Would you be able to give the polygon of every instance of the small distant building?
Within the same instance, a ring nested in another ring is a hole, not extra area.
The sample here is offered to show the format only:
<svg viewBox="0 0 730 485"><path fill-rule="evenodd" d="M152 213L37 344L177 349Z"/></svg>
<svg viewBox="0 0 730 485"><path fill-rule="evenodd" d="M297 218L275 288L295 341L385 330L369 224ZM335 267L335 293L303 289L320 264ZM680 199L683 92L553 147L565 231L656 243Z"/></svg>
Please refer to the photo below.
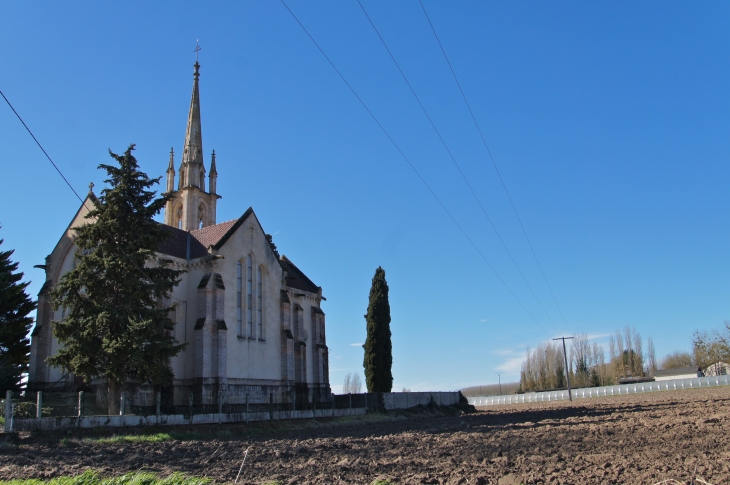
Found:
<svg viewBox="0 0 730 485"><path fill-rule="evenodd" d="M677 368L659 370L655 371L654 376L654 381L673 380L678 379L693 378L697 377L697 367L693 366Z"/></svg>
<svg viewBox="0 0 730 485"><path fill-rule="evenodd" d="M705 376L713 376L726 375L730 374L730 365L726 363L722 362L718 362L711 365L704 369Z"/></svg>

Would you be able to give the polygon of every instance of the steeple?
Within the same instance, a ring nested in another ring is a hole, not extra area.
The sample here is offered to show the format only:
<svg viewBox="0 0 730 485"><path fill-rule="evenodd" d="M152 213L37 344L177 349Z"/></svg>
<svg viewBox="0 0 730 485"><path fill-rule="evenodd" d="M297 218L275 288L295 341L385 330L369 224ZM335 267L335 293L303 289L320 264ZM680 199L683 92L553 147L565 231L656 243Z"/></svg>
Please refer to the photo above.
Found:
<svg viewBox="0 0 730 485"><path fill-rule="evenodd" d="M179 170L177 191L174 190L175 171L174 166L174 153L171 149L167 173L167 190L172 196L165 206L165 224L187 231L191 231L216 224L216 212L217 200L221 198L216 192L217 173L215 159L215 151L212 155L209 183L209 192L205 191L206 172L203 159L199 86L200 66L196 55L200 49L199 45L195 48L196 56L196 61L194 65L194 79L182 158Z"/></svg>
<svg viewBox="0 0 730 485"><path fill-rule="evenodd" d="M183 152L180 183L181 188L192 186L198 187L204 190L204 180L201 180L201 168L204 172L203 164L202 147L202 134L200 108L199 81L199 75L200 64L196 61L194 68L194 79Z"/></svg>
<svg viewBox="0 0 730 485"><path fill-rule="evenodd" d="M174 190L174 180L175 176L174 161L174 150L172 147L171 149L169 161L167 172L167 178L166 191L171 194Z"/></svg>
<svg viewBox="0 0 730 485"><path fill-rule="evenodd" d="M215 150L213 150L211 158L211 162L209 178L209 191L212 195L216 193L217 185L217 175L218 175L216 167L216 159Z"/></svg>

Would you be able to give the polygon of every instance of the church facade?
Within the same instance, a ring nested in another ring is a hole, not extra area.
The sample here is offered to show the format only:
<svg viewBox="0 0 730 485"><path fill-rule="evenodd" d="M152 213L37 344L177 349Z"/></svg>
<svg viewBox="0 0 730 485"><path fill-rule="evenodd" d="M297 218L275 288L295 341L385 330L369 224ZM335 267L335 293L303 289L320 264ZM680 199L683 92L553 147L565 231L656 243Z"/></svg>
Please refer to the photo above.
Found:
<svg viewBox="0 0 730 485"><path fill-rule="evenodd" d="M316 285L286 256L281 256L263 229L252 208L248 208L239 218L220 223L216 222L217 192L217 170L214 150L207 173L203 158L199 86L199 63L195 62L193 88L181 162L176 173L174 152L170 153L165 190L173 195L164 212L164 223L170 234L149 264L166 264L186 272L168 300L159 304L171 307L170 318L175 322L174 339L188 346L169 362L174 372L173 386L163 391L171 404L186 405L191 394L196 404L214 404L224 395L227 403L268 402L272 397L277 402L301 403L330 401L331 397L326 339L325 315L320 306L323 299L322 288ZM97 199L91 191L43 266L47 279L39 294L36 326L32 334L29 388L35 390L73 390L83 385L81 380L45 363L59 346L52 333L52 321L63 319L66 309L52 309L48 290L78 263L78 255L73 228L88 222L84 217ZM136 405L150 405L156 391L141 383L134 383Z"/></svg>

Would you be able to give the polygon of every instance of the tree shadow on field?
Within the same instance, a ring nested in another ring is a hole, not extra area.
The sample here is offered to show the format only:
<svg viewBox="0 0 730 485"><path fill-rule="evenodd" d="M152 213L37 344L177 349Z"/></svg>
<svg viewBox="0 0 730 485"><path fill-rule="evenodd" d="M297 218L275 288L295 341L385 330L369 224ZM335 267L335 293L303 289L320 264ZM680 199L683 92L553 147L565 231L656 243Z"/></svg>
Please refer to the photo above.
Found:
<svg viewBox="0 0 730 485"><path fill-rule="evenodd" d="M465 419L472 432L491 432L497 429L509 429L530 427L535 428L545 426L557 426L570 427L578 425L585 425L585 420L580 418L588 418L592 424L599 425L626 420L626 414L648 412L662 413L666 411L675 412L678 402L670 401L653 404L638 404L604 405L599 407L582 405L563 406L554 408L521 410L507 410L503 409L493 412L483 410L478 413L466 416ZM574 421L569 418L579 418Z"/></svg>

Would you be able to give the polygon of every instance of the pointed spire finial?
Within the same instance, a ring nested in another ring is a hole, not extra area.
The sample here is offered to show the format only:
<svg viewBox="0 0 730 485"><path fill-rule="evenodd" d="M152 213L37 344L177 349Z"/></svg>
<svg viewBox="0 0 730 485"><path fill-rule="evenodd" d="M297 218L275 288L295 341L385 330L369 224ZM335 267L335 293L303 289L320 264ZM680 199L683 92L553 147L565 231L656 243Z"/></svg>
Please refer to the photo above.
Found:
<svg viewBox="0 0 730 485"><path fill-rule="evenodd" d="M173 171L174 173L174 148L171 148L169 162L168 167L168 171Z"/></svg>
<svg viewBox="0 0 730 485"><path fill-rule="evenodd" d="M194 75L195 79L198 79L199 75L199 71L200 65L198 61L198 54L201 49L202 49L199 44L199 42L196 38L196 47L194 51L196 55L196 61L195 66L194 64L195 70Z"/></svg>
<svg viewBox="0 0 730 485"><path fill-rule="evenodd" d="M94 184L92 181L89 185L89 193L92 194L93 194L93 190Z"/></svg>
<svg viewBox="0 0 730 485"><path fill-rule="evenodd" d="M217 174L216 163L216 157L215 150L212 151L211 164L210 175Z"/></svg>

